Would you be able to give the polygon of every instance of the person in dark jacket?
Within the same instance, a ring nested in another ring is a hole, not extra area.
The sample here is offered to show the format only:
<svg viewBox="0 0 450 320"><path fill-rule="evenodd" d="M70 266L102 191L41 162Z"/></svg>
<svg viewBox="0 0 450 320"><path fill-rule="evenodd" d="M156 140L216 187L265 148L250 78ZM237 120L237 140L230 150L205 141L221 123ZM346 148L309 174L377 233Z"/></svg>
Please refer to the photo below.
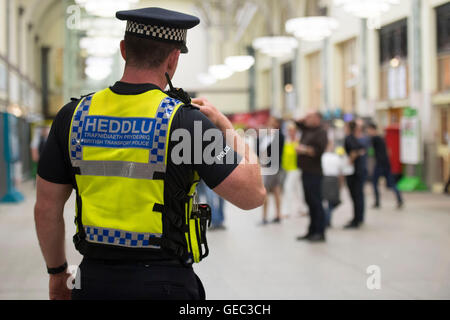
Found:
<svg viewBox="0 0 450 320"><path fill-rule="evenodd" d="M386 180L387 186L392 189L396 196L397 200L397 207L400 208L403 206L403 200L400 192L396 186L394 179L391 172L391 168L388 156L386 145L384 139L378 134L377 129L377 125L374 123L370 123L368 126L368 133L371 138L372 145L375 155L376 162L374 170L372 176L372 180L374 191L375 199L374 208L380 208L380 196L378 188L378 181L381 176L384 176Z"/></svg>
<svg viewBox="0 0 450 320"><path fill-rule="evenodd" d="M353 228L357 228L364 222L364 212L365 208L364 193L363 191L366 174L366 166L364 162L365 160L366 148L359 140L357 136L357 123L354 121L350 121L347 125L348 134L345 139L344 146L346 152L350 160L354 166L354 172L352 175L346 176L347 183L353 203L354 211L353 219L345 227L346 229Z"/></svg>
<svg viewBox="0 0 450 320"><path fill-rule="evenodd" d="M449 177L446 184L444 188L444 194L450 194L450 189L449 191L450 187L450 175Z"/></svg>
<svg viewBox="0 0 450 320"><path fill-rule="evenodd" d="M308 240L314 242L321 242L325 241L325 214L322 202L322 177L323 175L321 162L321 158L327 146L328 140L326 131L322 125L322 115L318 112L309 112L306 117L296 122L298 127L302 133L300 143L296 149L298 156L298 165L302 171L302 180L305 200L309 209L310 220L310 224L306 235L297 237L297 240Z"/></svg>

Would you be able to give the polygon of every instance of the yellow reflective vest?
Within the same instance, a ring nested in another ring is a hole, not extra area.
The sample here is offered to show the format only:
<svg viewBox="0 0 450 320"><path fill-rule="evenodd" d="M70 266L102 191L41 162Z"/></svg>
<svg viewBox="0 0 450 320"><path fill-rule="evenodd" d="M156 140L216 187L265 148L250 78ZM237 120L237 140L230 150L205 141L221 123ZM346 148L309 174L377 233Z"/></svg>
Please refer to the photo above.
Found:
<svg viewBox="0 0 450 320"><path fill-rule="evenodd" d="M297 160L297 155L296 148L298 144L298 142L290 142L286 141L284 144L283 148L282 157L282 168L286 171L292 171L298 169Z"/></svg>
<svg viewBox="0 0 450 320"><path fill-rule="evenodd" d="M183 103L156 89L135 95L118 95L108 88L83 98L78 104L73 114L69 136L69 151L71 163L74 171L77 199L76 217L77 233L73 239L77 248L83 255L93 247L111 246L135 250L168 251L187 262L199 262L205 255L202 251L202 244L207 245L198 220L192 214L192 200L198 180L196 172L189 192L181 192L175 200L184 202L185 212L173 212L165 202L164 192L167 182L165 176L168 158L168 148L172 119ZM163 225L169 224L179 232L168 232Z"/></svg>

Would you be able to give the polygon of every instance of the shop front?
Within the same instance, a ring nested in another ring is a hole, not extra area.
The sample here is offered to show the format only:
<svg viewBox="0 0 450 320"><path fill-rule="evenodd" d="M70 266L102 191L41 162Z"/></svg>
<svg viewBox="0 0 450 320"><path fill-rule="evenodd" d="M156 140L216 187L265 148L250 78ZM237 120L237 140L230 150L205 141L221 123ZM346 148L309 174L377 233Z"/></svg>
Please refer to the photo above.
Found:
<svg viewBox="0 0 450 320"><path fill-rule="evenodd" d="M450 176L450 3L446 3L436 8L437 34L437 81L438 93L433 96L433 122L435 130L434 134L435 142L435 165L437 166L434 189L436 191L441 191L448 180Z"/></svg>
<svg viewBox="0 0 450 320"><path fill-rule="evenodd" d="M450 177L450 103L435 106L434 108L437 116L435 125L437 129L436 145L437 163L438 168L437 173L437 182L436 180L437 189L442 190L445 184Z"/></svg>

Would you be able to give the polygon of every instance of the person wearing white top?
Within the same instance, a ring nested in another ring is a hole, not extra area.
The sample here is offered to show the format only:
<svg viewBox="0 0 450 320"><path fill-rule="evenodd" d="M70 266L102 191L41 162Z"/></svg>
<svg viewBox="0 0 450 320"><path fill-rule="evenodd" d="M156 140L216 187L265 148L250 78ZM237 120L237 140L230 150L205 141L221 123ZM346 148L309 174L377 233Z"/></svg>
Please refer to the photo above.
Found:
<svg viewBox="0 0 450 320"><path fill-rule="evenodd" d="M322 188L323 200L327 202L327 206L325 206L325 221L326 227L331 227L331 212L341 203L340 198L340 176L351 174L351 168L349 168L349 162L347 157L338 155L334 150L334 146L332 142L330 142L327 147L327 151L322 155L321 159L323 174Z"/></svg>

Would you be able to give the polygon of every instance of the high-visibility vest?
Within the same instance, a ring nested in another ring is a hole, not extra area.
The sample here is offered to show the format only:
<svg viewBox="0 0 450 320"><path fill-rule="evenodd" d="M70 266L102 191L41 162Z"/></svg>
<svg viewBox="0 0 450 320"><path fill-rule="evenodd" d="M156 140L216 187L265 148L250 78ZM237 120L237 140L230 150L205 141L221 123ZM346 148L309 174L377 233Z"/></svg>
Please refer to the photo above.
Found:
<svg viewBox="0 0 450 320"><path fill-rule="evenodd" d="M296 147L298 144L298 142L287 142L287 140L284 144L283 148L282 157L282 162L281 164L283 169L287 171L292 171L298 169L297 160L297 156Z"/></svg>
<svg viewBox="0 0 450 320"><path fill-rule="evenodd" d="M153 250L168 250L188 262L199 262L205 255L202 251L202 244L207 244L198 219L192 216L192 199L199 179L196 171L189 191L182 190L174 200L184 202L185 212L173 212L165 202L164 191L168 182L165 175L167 167L169 139L172 121L174 116L183 103L170 97L161 90L156 89L135 95L118 95L108 88L83 98L78 104L73 114L69 137L69 150L71 163L74 170L77 195L76 217L77 233L74 238L75 245L82 254L90 246L113 246L125 248ZM177 238L162 227L170 222L182 236Z"/></svg>

